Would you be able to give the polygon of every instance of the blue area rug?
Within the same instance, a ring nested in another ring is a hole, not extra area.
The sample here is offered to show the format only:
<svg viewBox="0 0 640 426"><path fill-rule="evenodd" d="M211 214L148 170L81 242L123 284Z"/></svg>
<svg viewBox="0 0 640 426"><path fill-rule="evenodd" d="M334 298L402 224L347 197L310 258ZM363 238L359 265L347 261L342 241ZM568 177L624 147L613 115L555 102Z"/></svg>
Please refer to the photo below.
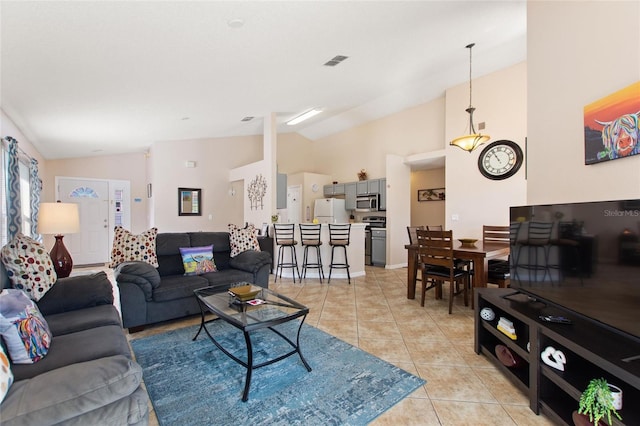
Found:
<svg viewBox="0 0 640 426"><path fill-rule="evenodd" d="M191 341L199 326L189 327L145 338L137 339L131 342L137 361L143 367L144 381L161 425L290 425L294 424L315 425L366 425L426 382L422 379L411 374L311 326L304 324L301 336L302 353L313 370L308 373L297 354L271 365L254 370L248 402L241 402L246 370L215 347L203 331L196 341ZM252 333L255 362L288 352L291 347L267 329ZM244 340L240 331L222 321L215 321L207 326L214 337L227 349L242 359L246 359ZM295 342L295 335L299 322L293 321L276 327Z"/></svg>

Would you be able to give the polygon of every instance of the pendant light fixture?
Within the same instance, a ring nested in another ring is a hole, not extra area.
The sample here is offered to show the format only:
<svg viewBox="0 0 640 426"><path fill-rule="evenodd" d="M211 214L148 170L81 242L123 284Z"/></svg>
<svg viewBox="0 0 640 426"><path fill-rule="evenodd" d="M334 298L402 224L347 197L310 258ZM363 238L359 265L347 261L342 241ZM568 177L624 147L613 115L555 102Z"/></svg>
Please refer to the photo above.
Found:
<svg viewBox="0 0 640 426"><path fill-rule="evenodd" d="M470 56L469 65L469 107L465 110L469 115L469 127L470 133L456 138L451 141L450 145L458 147L466 151L470 152L490 139L490 135L483 135L476 132L473 121L473 114L475 109L472 105L472 49L476 43L472 43L466 46L469 50L469 58Z"/></svg>

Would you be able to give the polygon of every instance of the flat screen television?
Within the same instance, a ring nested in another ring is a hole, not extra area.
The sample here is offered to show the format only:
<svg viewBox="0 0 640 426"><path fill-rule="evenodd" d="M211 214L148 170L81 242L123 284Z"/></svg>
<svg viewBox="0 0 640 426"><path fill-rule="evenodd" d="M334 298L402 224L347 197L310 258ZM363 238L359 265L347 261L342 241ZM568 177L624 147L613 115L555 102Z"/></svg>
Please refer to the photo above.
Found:
<svg viewBox="0 0 640 426"><path fill-rule="evenodd" d="M613 330L630 336L640 342L640 199L520 206L510 208L511 247L510 265L511 287L526 294L536 301L568 309L576 314L598 322Z"/></svg>

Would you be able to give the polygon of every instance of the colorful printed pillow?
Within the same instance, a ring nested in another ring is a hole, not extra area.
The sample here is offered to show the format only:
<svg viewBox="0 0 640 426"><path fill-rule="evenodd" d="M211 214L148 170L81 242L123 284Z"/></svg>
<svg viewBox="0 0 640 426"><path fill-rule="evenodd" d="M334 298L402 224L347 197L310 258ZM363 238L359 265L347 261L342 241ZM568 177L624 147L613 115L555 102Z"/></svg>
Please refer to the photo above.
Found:
<svg viewBox="0 0 640 426"><path fill-rule="evenodd" d="M47 323L35 304L23 291L14 289L5 289L0 294L0 331L12 361L16 364L32 364L43 358L47 353L51 343L52 336Z"/></svg>
<svg viewBox="0 0 640 426"><path fill-rule="evenodd" d="M158 230L154 227L139 235L135 235L121 226L116 226L115 230L110 267L113 268L124 262L135 261L140 261L148 263L157 268L158 264L156 252L156 242Z"/></svg>
<svg viewBox="0 0 640 426"><path fill-rule="evenodd" d="M13 373L11 372L9 359L8 358L4 351L4 348L0 344L0 401L1 403L8 392L9 388L13 382L14 378Z"/></svg>
<svg viewBox="0 0 640 426"><path fill-rule="evenodd" d="M35 301L40 300L44 295L53 285L57 279L57 275L54 269L53 261L43 245L29 237L20 233L1 249L1 258L13 287L26 292L29 297Z"/></svg>
<svg viewBox="0 0 640 426"><path fill-rule="evenodd" d="M234 257L245 251L250 250L260 251L259 244L257 238L257 230L251 223L244 228L241 228L233 224L229 224L230 242L231 252L229 257Z"/></svg>
<svg viewBox="0 0 640 426"><path fill-rule="evenodd" d="M185 272L184 275L199 275L210 272L216 272L217 270L213 256L213 245L196 247L179 248L182 258Z"/></svg>

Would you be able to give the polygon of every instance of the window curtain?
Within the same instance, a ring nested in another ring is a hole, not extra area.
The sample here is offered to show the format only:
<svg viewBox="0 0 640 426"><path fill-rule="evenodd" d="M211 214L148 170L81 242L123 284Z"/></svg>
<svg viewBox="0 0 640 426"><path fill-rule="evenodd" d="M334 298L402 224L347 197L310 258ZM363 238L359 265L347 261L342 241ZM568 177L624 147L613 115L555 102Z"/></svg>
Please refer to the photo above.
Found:
<svg viewBox="0 0 640 426"><path fill-rule="evenodd" d="M38 232L38 218L40 199L42 184L38 174L38 161L32 158L31 157L29 172L30 207L31 227L31 234L34 239L42 243L42 237Z"/></svg>
<svg viewBox="0 0 640 426"><path fill-rule="evenodd" d="M8 240L12 240L22 229L20 194L20 178L17 140L11 137L6 137L8 144L7 180L6 192L7 196L6 200L7 204L6 208L7 214L7 224Z"/></svg>

